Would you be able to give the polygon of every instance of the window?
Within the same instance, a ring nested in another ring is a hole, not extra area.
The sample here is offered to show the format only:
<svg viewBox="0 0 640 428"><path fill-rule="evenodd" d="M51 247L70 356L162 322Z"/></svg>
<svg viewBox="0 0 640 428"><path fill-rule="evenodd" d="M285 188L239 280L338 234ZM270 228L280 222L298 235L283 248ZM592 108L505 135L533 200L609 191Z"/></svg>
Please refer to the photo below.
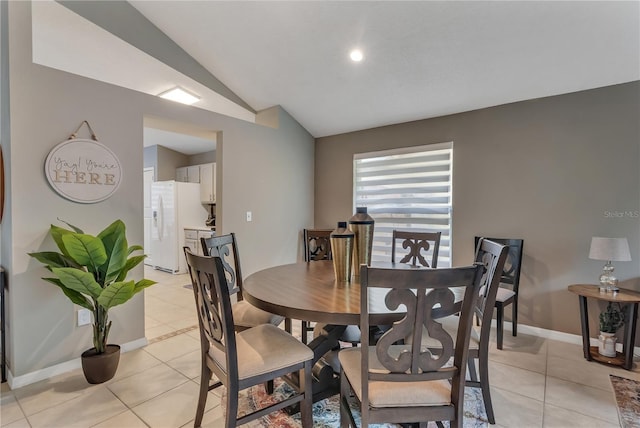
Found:
<svg viewBox="0 0 640 428"><path fill-rule="evenodd" d="M453 142L437 144L354 155L354 207L366 206L369 214L375 221L372 257L373 261L390 261L392 229L412 230L426 232L442 232L438 261L438 267L451 267L451 222L452 200L452 168Z"/></svg>

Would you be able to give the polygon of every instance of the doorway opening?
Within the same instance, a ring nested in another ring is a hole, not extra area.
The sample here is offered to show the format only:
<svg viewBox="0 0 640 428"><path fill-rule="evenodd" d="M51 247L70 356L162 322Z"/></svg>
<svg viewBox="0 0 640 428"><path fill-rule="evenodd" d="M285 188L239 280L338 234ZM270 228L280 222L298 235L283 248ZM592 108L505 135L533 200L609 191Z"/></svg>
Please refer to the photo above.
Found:
<svg viewBox="0 0 640 428"><path fill-rule="evenodd" d="M145 337L151 343L191 330L196 330L198 324L189 275L186 270L183 247L197 241L199 234L214 234L216 225L211 220L211 214L215 218L215 176L217 132L192 125L153 117L145 117L143 133L144 159L144 250L148 257L145 261L145 277L159 283L145 290Z"/></svg>

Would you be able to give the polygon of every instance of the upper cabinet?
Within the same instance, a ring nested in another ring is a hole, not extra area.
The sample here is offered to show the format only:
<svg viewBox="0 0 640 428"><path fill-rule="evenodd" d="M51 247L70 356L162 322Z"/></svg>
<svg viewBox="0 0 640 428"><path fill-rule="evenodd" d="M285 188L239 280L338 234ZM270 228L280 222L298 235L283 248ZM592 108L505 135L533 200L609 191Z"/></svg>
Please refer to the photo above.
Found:
<svg viewBox="0 0 640 428"><path fill-rule="evenodd" d="M200 187L201 199L202 203L216 203L216 193L215 176L216 178L215 168L216 164L214 163L200 165Z"/></svg>
<svg viewBox="0 0 640 428"><path fill-rule="evenodd" d="M200 165L195 165L191 166L176 168L176 176L175 180L179 182L183 182L200 183Z"/></svg>

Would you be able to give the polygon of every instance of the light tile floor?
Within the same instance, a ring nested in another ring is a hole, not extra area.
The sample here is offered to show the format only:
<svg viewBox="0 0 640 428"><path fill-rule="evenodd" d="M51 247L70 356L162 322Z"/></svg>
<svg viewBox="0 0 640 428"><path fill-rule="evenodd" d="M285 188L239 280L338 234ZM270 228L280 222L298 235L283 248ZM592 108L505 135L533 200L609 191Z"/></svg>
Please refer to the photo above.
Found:
<svg viewBox="0 0 640 428"><path fill-rule="evenodd" d="M157 272L162 282L146 291L147 334L150 344L143 348L122 354L118 372L112 380L100 385L87 384L80 369L12 391L2 383L0 421L1 427L73 427L128 428L144 427L173 428L193 426L198 390L200 364L198 330L188 328L196 324L192 290L182 287L189 282L187 276L174 275L169 277ZM505 336L504 350L497 350L493 342L490 349L490 375L497 427L619 427L615 402L608 375L612 374L640 380L640 361L637 357L633 372L583 360L581 346L521 334L517 337ZM224 427L220 391L211 391L202 427ZM294 322L294 334L299 332L300 322ZM155 279L155 272L145 272L146 277Z"/></svg>

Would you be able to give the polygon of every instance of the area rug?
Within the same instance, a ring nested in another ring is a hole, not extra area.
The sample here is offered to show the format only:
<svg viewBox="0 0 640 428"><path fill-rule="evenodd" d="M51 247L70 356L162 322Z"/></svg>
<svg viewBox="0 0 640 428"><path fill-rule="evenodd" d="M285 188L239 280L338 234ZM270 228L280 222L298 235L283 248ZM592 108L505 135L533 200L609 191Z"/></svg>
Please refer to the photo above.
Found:
<svg viewBox="0 0 640 428"><path fill-rule="evenodd" d="M615 396L621 428L640 428L640 382L610 374L610 378L613 388Z"/></svg>
<svg viewBox="0 0 640 428"><path fill-rule="evenodd" d="M293 390L285 383L278 379L275 383L274 395L268 395L262 385L256 386L240 392L239 400L239 415L243 415L278 401L284 396L292 394ZM480 388L465 388L464 422L462 427L469 428L488 427L488 422L484 408ZM339 396L337 395L313 404L313 412L314 428L340 428ZM265 416L259 420L259 426L267 428L301 428L300 414L290 415L283 411L278 411ZM401 425L389 424L377 424L370 427L383 428L399 428ZM226 389L222 395L222 409L226 407ZM430 421L428 428L435 428L436 424ZM360 423L356 410L356 422ZM352 408L357 408L354 402ZM448 421L443 424L448 427Z"/></svg>

